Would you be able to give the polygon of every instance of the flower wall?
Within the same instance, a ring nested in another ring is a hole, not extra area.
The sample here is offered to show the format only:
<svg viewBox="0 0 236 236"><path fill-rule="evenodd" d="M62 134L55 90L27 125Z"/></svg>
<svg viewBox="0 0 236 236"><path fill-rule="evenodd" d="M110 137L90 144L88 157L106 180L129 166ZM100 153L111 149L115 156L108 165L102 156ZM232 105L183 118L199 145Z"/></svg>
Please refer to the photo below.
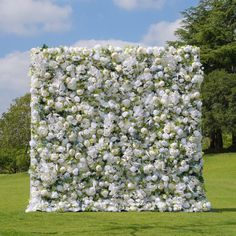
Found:
<svg viewBox="0 0 236 236"><path fill-rule="evenodd" d="M29 171L31 178L30 202L26 211L141 211L146 210L169 211L208 211L212 207L205 196L202 173L203 163L202 156L200 123L201 115L200 85L203 79L198 48L189 46L179 48L139 47L141 46L119 48L110 46L102 47L98 45L91 49L76 47L64 47L43 49L37 48L31 50L31 81L32 135L30 143L31 149L31 166Z"/></svg>

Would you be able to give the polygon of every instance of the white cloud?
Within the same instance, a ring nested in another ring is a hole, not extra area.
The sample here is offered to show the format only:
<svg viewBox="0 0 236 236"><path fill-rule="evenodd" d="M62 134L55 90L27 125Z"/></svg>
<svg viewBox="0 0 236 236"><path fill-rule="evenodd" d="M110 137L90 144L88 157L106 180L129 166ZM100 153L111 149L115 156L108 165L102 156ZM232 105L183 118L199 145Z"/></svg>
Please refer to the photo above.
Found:
<svg viewBox="0 0 236 236"><path fill-rule="evenodd" d="M5 111L9 106L12 100L15 98L23 95L27 92L29 92L30 86L30 79L27 74L28 74L29 64L30 66L29 52L14 52L9 54L4 57L0 58L0 100L0 114ZM113 39L103 40L97 40L93 39L87 40L80 40L74 43L72 46L76 46L85 47L91 48L97 44L104 45L102 46L109 45L118 46L122 47L126 45L158 45L162 46L166 40L172 40L175 38L173 33L180 23L180 20L177 20L173 22L161 22L151 25L147 34L143 38L142 42L132 42L120 40Z"/></svg>
<svg viewBox="0 0 236 236"><path fill-rule="evenodd" d="M73 44L73 46L86 47L90 48L98 44L102 45L103 46L107 45L118 46L123 47L121 46L132 45L141 45L142 43L131 42L127 41L113 39L103 40L98 40L92 39L90 40L80 40Z"/></svg>
<svg viewBox="0 0 236 236"><path fill-rule="evenodd" d="M71 7L67 5L65 6L56 5L55 1L49 0L0 0L0 33L12 33L18 35L30 35L42 32L55 32L67 30L71 27L70 26L69 17L71 13Z"/></svg>
<svg viewBox="0 0 236 236"><path fill-rule="evenodd" d="M6 111L13 99L23 95L30 90L30 79L28 73L30 63L29 52L14 52L0 58L0 102L0 114L5 111ZM116 46L123 46L129 44L133 44L134 45L139 43L135 43L126 41L112 39L108 40L97 40L91 39L93 40L81 40L73 44L72 46L91 47L95 46L97 44L106 45L108 44Z"/></svg>
<svg viewBox="0 0 236 236"><path fill-rule="evenodd" d="M166 1L167 0L113 0L114 4L115 4L121 8L125 9L126 10L143 9L161 9L164 5Z"/></svg>
<svg viewBox="0 0 236 236"><path fill-rule="evenodd" d="M146 35L145 34L142 40L143 43L149 45L153 45L162 46L166 44L166 41L176 40L176 36L174 34L175 30L180 27L181 21L181 19L177 19L177 20L172 22L164 21L158 22L150 26Z"/></svg>
<svg viewBox="0 0 236 236"><path fill-rule="evenodd" d="M6 110L13 99L19 96L23 95L27 92L29 92L30 84L30 79L27 74L28 73L29 61L29 53L27 52L14 52L10 54L9 54L4 57L0 58L0 105L1 103L0 110L0 114Z"/></svg>

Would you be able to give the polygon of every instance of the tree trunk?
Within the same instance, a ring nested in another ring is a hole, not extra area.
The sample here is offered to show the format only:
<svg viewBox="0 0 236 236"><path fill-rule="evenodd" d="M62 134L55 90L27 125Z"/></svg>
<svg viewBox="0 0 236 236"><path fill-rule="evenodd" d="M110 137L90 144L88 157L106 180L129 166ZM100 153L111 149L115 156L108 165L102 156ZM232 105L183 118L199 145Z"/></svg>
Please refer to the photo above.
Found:
<svg viewBox="0 0 236 236"><path fill-rule="evenodd" d="M236 150L236 132L232 132L232 143L230 147L230 150L231 148L233 152L234 151Z"/></svg>
<svg viewBox="0 0 236 236"><path fill-rule="evenodd" d="M209 149L211 150L215 150L215 134L214 129L212 132L211 130L210 139L210 145Z"/></svg>
<svg viewBox="0 0 236 236"><path fill-rule="evenodd" d="M216 132L216 141L215 150L218 151L222 150L223 148L223 142L222 133L221 129L217 129Z"/></svg>
<svg viewBox="0 0 236 236"><path fill-rule="evenodd" d="M25 149L25 157L28 162L28 165L27 170L29 168L30 164L30 156L28 155L29 143L30 142L28 142ZM25 170L25 169L24 168L24 170Z"/></svg>
<svg viewBox="0 0 236 236"><path fill-rule="evenodd" d="M217 130L213 130L210 135L210 147L209 149L214 152L217 152L222 150L223 148L223 142L222 133L221 129L215 129Z"/></svg>

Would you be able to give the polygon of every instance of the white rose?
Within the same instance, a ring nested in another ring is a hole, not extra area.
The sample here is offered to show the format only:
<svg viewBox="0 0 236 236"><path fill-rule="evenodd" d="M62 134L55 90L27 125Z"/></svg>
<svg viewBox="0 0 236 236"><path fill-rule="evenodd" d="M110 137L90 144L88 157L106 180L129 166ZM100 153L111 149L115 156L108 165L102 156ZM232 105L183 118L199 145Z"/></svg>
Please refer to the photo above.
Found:
<svg viewBox="0 0 236 236"><path fill-rule="evenodd" d="M127 107L130 105L130 100L128 99L126 99L122 101L123 105Z"/></svg>
<svg viewBox="0 0 236 236"><path fill-rule="evenodd" d="M77 79L76 78L72 78L67 85L68 89L75 90L76 90L77 86Z"/></svg>
<svg viewBox="0 0 236 236"><path fill-rule="evenodd" d="M90 145L90 141L89 140L85 140L84 142L84 146L87 147L91 146Z"/></svg>
<svg viewBox="0 0 236 236"><path fill-rule="evenodd" d="M72 173L74 174L72 175L78 175L79 170L77 169L79 168L75 168Z"/></svg>
<svg viewBox="0 0 236 236"><path fill-rule="evenodd" d="M54 191L53 193L52 191L51 198L55 199L58 198L58 193Z"/></svg>
<svg viewBox="0 0 236 236"><path fill-rule="evenodd" d="M141 133L146 134L148 133L148 129L144 127L142 128L141 129Z"/></svg>
<svg viewBox="0 0 236 236"><path fill-rule="evenodd" d="M128 183L127 187L129 187L127 188L131 190L135 188L135 185L132 183Z"/></svg>
<svg viewBox="0 0 236 236"><path fill-rule="evenodd" d="M62 102L56 102L55 105L55 109L59 111L63 109L64 106Z"/></svg>
<svg viewBox="0 0 236 236"><path fill-rule="evenodd" d="M163 177L162 175L162 179L164 182L168 182L169 181L169 177L164 175Z"/></svg>
<svg viewBox="0 0 236 236"><path fill-rule="evenodd" d="M77 116L76 114L76 119L78 122L82 120L82 117L79 113Z"/></svg>
<svg viewBox="0 0 236 236"><path fill-rule="evenodd" d="M70 149L69 152L70 157L71 156L75 156L76 151L74 149Z"/></svg>
<svg viewBox="0 0 236 236"><path fill-rule="evenodd" d="M156 174L151 177L152 181L156 181L158 178L158 176Z"/></svg>
<svg viewBox="0 0 236 236"><path fill-rule="evenodd" d="M108 195L108 191L106 190L102 190L101 195L106 198Z"/></svg>
<svg viewBox="0 0 236 236"><path fill-rule="evenodd" d="M59 154L53 153L52 152L50 160L51 159L53 161L54 161L58 160L59 156L57 155Z"/></svg>
<svg viewBox="0 0 236 236"><path fill-rule="evenodd" d="M76 91L77 95L81 95L80 96L83 94L84 90L82 89L80 89Z"/></svg>
<svg viewBox="0 0 236 236"><path fill-rule="evenodd" d="M96 194L96 191L95 187L90 187L92 188L86 189L86 194L90 196L92 196Z"/></svg>
<svg viewBox="0 0 236 236"><path fill-rule="evenodd" d="M47 72L44 74L45 79L46 78L47 79L51 78L51 74Z"/></svg>
<svg viewBox="0 0 236 236"><path fill-rule="evenodd" d="M60 169L60 170L61 173L65 173L66 171L66 169L63 165Z"/></svg>
<svg viewBox="0 0 236 236"><path fill-rule="evenodd" d="M80 154L79 152L75 154L75 158L78 159L82 158L81 157L81 152Z"/></svg>
<svg viewBox="0 0 236 236"><path fill-rule="evenodd" d="M50 193L46 190L44 189L43 191L42 189L40 193L42 197L49 197L50 195Z"/></svg>
<svg viewBox="0 0 236 236"><path fill-rule="evenodd" d="M96 167L96 171L99 172L103 171L102 170L102 166L101 165L97 165Z"/></svg>
<svg viewBox="0 0 236 236"><path fill-rule="evenodd" d="M128 129L129 133L133 134L136 130L134 129L136 128L131 127Z"/></svg>
<svg viewBox="0 0 236 236"><path fill-rule="evenodd" d="M40 126L37 131L39 136L42 137L46 137L48 133L48 130L46 126Z"/></svg>
<svg viewBox="0 0 236 236"><path fill-rule="evenodd" d="M130 171L134 173L137 169L135 168L137 167L132 166L130 169Z"/></svg>
<svg viewBox="0 0 236 236"><path fill-rule="evenodd" d="M157 73L158 77L163 77L164 75L165 74L161 71L160 71Z"/></svg>

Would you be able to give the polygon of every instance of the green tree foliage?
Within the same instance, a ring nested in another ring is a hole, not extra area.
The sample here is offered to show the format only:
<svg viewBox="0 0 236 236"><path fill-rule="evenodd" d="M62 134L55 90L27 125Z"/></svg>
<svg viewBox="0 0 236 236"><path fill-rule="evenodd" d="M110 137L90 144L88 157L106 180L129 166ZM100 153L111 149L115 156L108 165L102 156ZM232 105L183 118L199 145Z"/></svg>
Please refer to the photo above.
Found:
<svg viewBox="0 0 236 236"><path fill-rule="evenodd" d="M179 40L169 43L178 45L185 44L195 45L201 47L201 59L207 73L216 69L224 69L229 72L235 72L236 68L235 62L236 58L236 0L201 0L198 6L190 8L182 12L183 18L182 25L175 33Z"/></svg>
<svg viewBox="0 0 236 236"><path fill-rule="evenodd" d="M202 90L203 108L202 110L203 114L203 131L204 135L210 137L211 140L210 147L211 150L218 150L223 148L222 131L232 132L232 130L236 130L236 110L235 106L236 102L236 74L229 73L224 70L214 70L214 71L205 76L204 82L202 86Z"/></svg>
<svg viewBox="0 0 236 236"><path fill-rule="evenodd" d="M223 130L232 133L232 149L236 149L235 109L236 105L235 93L236 51L236 0L200 0L198 5L195 7L191 7L183 12L182 11L183 18L181 27L174 32L179 39L168 43L171 45L180 45L187 44L199 46L201 50L201 60L203 64L206 76L206 77L202 85L203 103L203 131L211 140L210 148L214 151L217 151L223 148L222 133Z"/></svg>
<svg viewBox="0 0 236 236"><path fill-rule="evenodd" d="M19 171L27 170L29 165L29 153L28 153L30 137L30 111L31 113L30 104L30 94L26 94L25 96L15 99L13 103L7 112L3 113L0 119L0 172L8 172L13 173Z"/></svg>

